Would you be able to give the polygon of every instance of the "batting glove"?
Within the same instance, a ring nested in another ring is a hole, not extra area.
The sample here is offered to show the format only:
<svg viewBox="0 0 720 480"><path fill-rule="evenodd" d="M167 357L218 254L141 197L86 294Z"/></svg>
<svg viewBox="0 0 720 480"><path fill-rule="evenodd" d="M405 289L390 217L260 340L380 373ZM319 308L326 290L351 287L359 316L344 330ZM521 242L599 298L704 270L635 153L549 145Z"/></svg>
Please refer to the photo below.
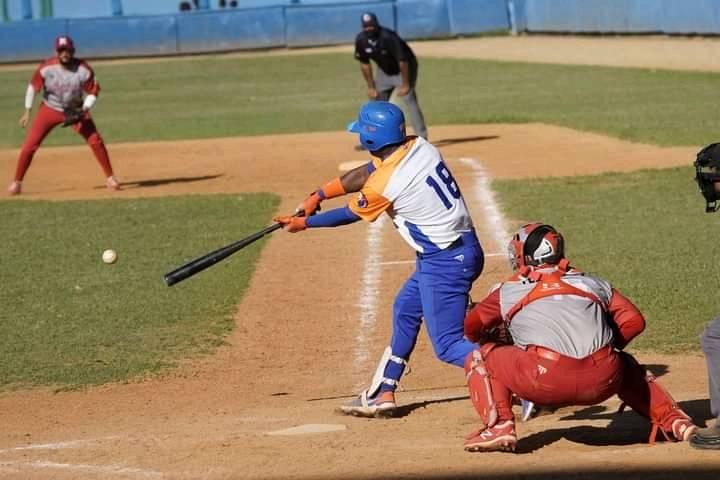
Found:
<svg viewBox="0 0 720 480"><path fill-rule="evenodd" d="M283 226L288 232L293 233L299 232L307 228L306 221L306 217L288 216L278 216L273 218L273 221L282 224Z"/></svg>

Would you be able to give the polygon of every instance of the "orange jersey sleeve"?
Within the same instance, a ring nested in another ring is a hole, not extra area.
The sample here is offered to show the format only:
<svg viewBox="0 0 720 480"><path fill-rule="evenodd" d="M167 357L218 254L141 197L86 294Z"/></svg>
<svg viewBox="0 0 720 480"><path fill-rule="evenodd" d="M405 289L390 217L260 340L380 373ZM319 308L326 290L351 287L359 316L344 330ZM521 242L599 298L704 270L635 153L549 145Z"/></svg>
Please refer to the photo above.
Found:
<svg viewBox="0 0 720 480"><path fill-rule="evenodd" d="M355 198L348 203L349 208L357 215L366 221L371 222L375 221L382 213L392 206L391 202L371 188L364 187Z"/></svg>

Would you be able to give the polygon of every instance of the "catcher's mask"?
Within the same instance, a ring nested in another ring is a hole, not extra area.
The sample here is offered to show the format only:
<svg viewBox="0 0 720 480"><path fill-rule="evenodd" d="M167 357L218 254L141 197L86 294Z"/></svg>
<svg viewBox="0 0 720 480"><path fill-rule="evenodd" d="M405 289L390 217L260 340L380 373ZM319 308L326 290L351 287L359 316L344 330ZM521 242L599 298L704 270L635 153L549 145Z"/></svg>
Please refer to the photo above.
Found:
<svg viewBox="0 0 720 480"><path fill-rule="evenodd" d="M512 237L508 246L509 260L514 272L526 267L535 267L544 264L558 264L564 257L564 240L561 234L552 226L538 222L522 226Z"/></svg>
<svg viewBox="0 0 720 480"><path fill-rule="evenodd" d="M698 153L694 164L696 171L695 179L703 196L706 201L706 212L716 212L720 207L717 202L720 200L720 193L716 188L715 184L720 181L720 143L714 143L705 147Z"/></svg>

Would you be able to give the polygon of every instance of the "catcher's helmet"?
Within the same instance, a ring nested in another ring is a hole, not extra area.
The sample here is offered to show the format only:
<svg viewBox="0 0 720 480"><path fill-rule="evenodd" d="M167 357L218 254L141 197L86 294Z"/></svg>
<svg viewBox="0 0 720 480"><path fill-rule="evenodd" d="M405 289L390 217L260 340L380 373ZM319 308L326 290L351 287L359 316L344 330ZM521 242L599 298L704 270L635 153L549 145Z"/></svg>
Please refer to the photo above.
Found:
<svg viewBox="0 0 720 480"><path fill-rule="evenodd" d="M74 43L71 37L66 35L61 35L56 38L54 44L56 51L67 50L74 52L75 48Z"/></svg>
<svg viewBox="0 0 720 480"><path fill-rule="evenodd" d="M538 222L524 225L513 235L508 246L508 253L511 266L516 271L524 267L532 267L544 264L558 264L564 257L564 240L561 234L552 226Z"/></svg>
<svg viewBox="0 0 720 480"><path fill-rule="evenodd" d="M714 143L705 147L698 152L694 165L696 170L696 174L695 179L698 184L700 190L706 201L706 213L717 211L720 207L717 203L720 198L720 193L716 188L715 184L720 181L720 143Z"/></svg>
<svg viewBox="0 0 720 480"><path fill-rule="evenodd" d="M377 151L387 146L402 142L406 136L404 115L401 109L392 103L384 101L371 101L362 107L356 121L350 123L347 128L348 132L359 133L361 143L369 152Z"/></svg>

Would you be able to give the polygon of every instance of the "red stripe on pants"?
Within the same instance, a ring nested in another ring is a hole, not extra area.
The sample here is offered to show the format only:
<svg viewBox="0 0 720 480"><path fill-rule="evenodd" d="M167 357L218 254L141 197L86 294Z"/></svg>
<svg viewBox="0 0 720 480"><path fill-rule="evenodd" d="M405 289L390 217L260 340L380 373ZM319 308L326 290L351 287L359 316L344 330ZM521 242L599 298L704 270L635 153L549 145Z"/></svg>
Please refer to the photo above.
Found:
<svg viewBox="0 0 720 480"><path fill-rule="evenodd" d="M15 180L22 181L36 153L45 137L57 126L64 122L64 114L50 108L42 102L31 125L21 149L16 167ZM113 171L107 150L101 137L92 119L89 116L71 127L82 136L93 152L106 177L113 175Z"/></svg>

